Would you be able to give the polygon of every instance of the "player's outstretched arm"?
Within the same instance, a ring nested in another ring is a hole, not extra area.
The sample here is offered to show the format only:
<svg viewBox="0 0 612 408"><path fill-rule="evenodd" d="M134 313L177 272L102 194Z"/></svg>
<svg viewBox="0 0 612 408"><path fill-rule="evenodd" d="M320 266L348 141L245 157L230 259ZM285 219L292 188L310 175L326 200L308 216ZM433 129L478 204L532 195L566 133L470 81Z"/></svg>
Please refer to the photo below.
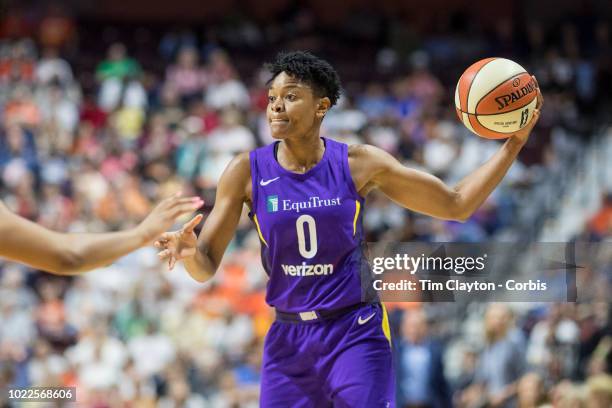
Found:
<svg viewBox="0 0 612 408"><path fill-rule="evenodd" d="M132 251L148 244L173 225L178 217L191 213L204 203L197 197L180 198L178 195L161 201L137 227L126 231L96 234L80 233L61 233L49 230L14 214L0 202L0 256L30 265L35 268L61 275L72 275L109 264Z"/></svg>
<svg viewBox="0 0 612 408"><path fill-rule="evenodd" d="M408 209L438 218L452 220L464 221L471 216L491 193L503 178L529 136L539 117L542 98L538 91L539 104L530 123L515 135L508 139L496 153L485 163L458 183L455 187L449 187L439 179L427 173L405 167L392 156L381 149L366 145L349 147L349 163L360 192L367 192L376 187L396 203Z"/></svg>
<svg viewBox="0 0 612 408"><path fill-rule="evenodd" d="M185 267L192 278L200 282L204 282L213 276L220 264L226 249L235 232L242 210L244 202L248 199L248 191L250 187L250 166L248 153L242 153L232 160L221 177L217 189L214 207L206 220L198 238L194 232L194 229L202 219L201 215L197 216L183 226L182 230L164 233L155 244L161 250L158 255L160 259L168 261L169 269L173 268L177 260L183 260Z"/></svg>

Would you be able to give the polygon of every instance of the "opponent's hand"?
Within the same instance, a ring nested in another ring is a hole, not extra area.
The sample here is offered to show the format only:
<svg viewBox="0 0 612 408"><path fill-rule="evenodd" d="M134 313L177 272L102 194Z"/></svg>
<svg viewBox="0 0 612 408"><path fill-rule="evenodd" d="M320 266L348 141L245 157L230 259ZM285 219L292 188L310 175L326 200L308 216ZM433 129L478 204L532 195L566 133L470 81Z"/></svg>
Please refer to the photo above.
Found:
<svg viewBox="0 0 612 408"><path fill-rule="evenodd" d="M534 75L532 77L536 85L537 99L536 107L531 120L528 124L512 136L513 139L518 141L521 145L525 144L533 128L536 124L540 116L541 109L544 100L539 88L537 80Z"/></svg>
<svg viewBox="0 0 612 408"><path fill-rule="evenodd" d="M198 197L180 197L180 193L161 201L141 223L135 228L143 239L143 243L147 244L159 237L163 233L173 226L178 218L187 214L191 214L197 209L201 207L204 203L202 199Z"/></svg>
<svg viewBox="0 0 612 408"><path fill-rule="evenodd" d="M196 252L197 237L194 231L195 227L199 224L203 217L203 214L198 214L188 222L184 224L180 230L171 232L164 233L155 243L155 247L162 249L158 254L160 260L167 260L169 269L172 270L176 261L194 256Z"/></svg>

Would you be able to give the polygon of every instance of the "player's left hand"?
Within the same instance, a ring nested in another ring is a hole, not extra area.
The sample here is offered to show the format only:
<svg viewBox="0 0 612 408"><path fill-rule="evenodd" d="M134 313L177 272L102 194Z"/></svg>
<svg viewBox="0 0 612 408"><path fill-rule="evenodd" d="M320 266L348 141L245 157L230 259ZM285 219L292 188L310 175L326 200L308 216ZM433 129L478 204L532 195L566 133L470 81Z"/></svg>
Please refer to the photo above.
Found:
<svg viewBox="0 0 612 408"><path fill-rule="evenodd" d="M522 145L526 143L532 130L536 124L540 116L541 109L544 100L539 88L537 80L534 75L532 77L536 85L537 98L537 102L536 107L531 120L529 123L513 135L512 138L517 141Z"/></svg>

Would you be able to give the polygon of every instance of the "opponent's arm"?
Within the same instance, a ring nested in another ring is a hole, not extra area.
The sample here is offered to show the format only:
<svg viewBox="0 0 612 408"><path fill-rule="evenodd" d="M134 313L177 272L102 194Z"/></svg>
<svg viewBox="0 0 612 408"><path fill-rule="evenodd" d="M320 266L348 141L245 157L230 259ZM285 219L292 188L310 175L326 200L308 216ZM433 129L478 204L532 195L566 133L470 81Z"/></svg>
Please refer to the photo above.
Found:
<svg viewBox="0 0 612 408"><path fill-rule="evenodd" d="M442 219L464 221L473 214L501 181L526 141L539 116L539 110L542 100L538 90L538 106L530 123L505 142L499 150L485 163L453 187L449 187L436 177L426 173L403 166L392 156L381 149L371 146L352 146L349 151L349 162L357 175L357 179L365 180L360 191L368 191L376 187L393 201L408 209Z"/></svg>
<svg viewBox="0 0 612 408"><path fill-rule="evenodd" d="M12 213L0 201L0 256L60 275L72 275L109 264L122 256L151 242L174 223L178 217L191 213L203 203L197 197L181 198L176 196L164 200L156 206L143 222L133 229L118 232L94 234L84 233L61 233L52 231Z"/></svg>
<svg viewBox="0 0 612 408"><path fill-rule="evenodd" d="M189 222L179 231L165 233L156 243L157 247L162 249L158 255L163 260L168 259L170 270L177 260L183 260L185 267L192 278L200 282L204 282L213 276L220 264L226 249L236 230L244 203L248 198L247 194L250 184L250 166L248 153L242 153L234 158L227 167L221 177L217 188L215 203L213 208L202 228L198 238L193 231L201 220L201 216L196 217Z"/></svg>

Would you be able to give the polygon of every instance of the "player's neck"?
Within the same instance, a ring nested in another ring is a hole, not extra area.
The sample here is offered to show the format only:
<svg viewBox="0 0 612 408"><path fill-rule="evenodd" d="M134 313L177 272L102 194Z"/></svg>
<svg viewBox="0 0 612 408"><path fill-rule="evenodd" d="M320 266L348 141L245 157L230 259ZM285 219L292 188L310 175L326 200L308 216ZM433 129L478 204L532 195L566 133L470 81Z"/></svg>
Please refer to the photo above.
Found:
<svg viewBox="0 0 612 408"><path fill-rule="evenodd" d="M286 139L279 145L278 152L278 161L282 166L291 171L304 173L316 165L323 157L325 149L325 144L318 134L311 137L304 137L297 139Z"/></svg>

